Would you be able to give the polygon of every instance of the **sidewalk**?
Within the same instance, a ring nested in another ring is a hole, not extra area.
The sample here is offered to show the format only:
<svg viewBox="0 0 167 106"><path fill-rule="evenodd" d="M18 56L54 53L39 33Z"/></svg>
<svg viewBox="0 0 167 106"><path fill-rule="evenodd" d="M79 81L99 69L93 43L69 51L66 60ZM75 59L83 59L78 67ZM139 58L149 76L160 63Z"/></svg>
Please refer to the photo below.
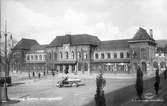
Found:
<svg viewBox="0 0 167 106"><path fill-rule="evenodd" d="M141 101L137 99L139 97L135 96L132 98L127 102L122 105L125 106L164 106L166 104L167 106L167 103L165 103L167 99L166 96L167 98L167 87L166 82L167 84L167 78L165 81L165 79L161 77L160 87L159 92L159 93L157 96L155 93L154 87L152 86L150 86L150 88L144 91L143 96L143 100L141 100ZM153 82L149 82L153 84L152 85L155 83Z"/></svg>

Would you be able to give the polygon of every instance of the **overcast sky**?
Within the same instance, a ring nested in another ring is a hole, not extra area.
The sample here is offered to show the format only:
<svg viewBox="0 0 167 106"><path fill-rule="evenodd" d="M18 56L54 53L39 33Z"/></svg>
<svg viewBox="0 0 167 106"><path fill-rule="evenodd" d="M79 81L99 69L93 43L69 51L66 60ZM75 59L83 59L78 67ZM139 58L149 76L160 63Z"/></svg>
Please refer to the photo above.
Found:
<svg viewBox="0 0 167 106"><path fill-rule="evenodd" d="M36 39L39 43L44 44L48 44L57 36L63 35L68 33L75 34L85 33L94 35L98 36L101 40L124 39L129 39L133 37L139 27L143 27L148 31L149 29L153 29L155 39L167 39L167 0L6 0L2 0L2 4L3 18L6 17L8 31L12 32L15 39L20 40L22 37L27 38L31 38ZM3 20L2 26L4 26L4 22Z"/></svg>

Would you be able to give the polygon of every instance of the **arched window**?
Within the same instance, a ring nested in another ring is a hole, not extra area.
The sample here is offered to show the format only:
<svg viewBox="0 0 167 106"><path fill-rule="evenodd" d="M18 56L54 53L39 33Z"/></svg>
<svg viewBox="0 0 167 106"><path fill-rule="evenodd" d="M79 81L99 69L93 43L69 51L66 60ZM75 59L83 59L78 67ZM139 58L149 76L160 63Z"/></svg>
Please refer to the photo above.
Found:
<svg viewBox="0 0 167 106"><path fill-rule="evenodd" d="M33 55L31 55L31 60L33 60Z"/></svg>
<svg viewBox="0 0 167 106"><path fill-rule="evenodd" d="M35 56L35 60L38 60L38 56L36 54Z"/></svg>
<svg viewBox="0 0 167 106"><path fill-rule="evenodd" d="M104 53L101 53L101 59L104 59Z"/></svg>
<svg viewBox="0 0 167 106"><path fill-rule="evenodd" d="M109 53L107 53L107 58L110 59L111 58L111 54Z"/></svg>
<svg viewBox="0 0 167 106"><path fill-rule="evenodd" d="M95 55L95 59L98 59L99 57L97 52Z"/></svg>
<svg viewBox="0 0 167 106"><path fill-rule="evenodd" d="M87 54L88 53L84 52L84 59L87 59Z"/></svg>
<svg viewBox="0 0 167 106"><path fill-rule="evenodd" d="M72 51L72 59L74 59L74 51Z"/></svg>
<svg viewBox="0 0 167 106"><path fill-rule="evenodd" d="M27 56L27 60L30 60L30 56L28 54Z"/></svg>
<svg viewBox="0 0 167 106"><path fill-rule="evenodd" d="M120 54L120 58L124 58L124 55L122 51Z"/></svg>
<svg viewBox="0 0 167 106"><path fill-rule="evenodd" d="M68 58L68 52L65 52L66 58L67 60Z"/></svg>
<svg viewBox="0 0 167 106"><path fill-rule="evenodd" d="M48 59L51 60L51 53L49 51L48 55Z"/></svg>
<svg viewBox="0 0 167 106"><path fill-rule="evenodd" d="M80 59L81 58L81 54L78 50L78 58Z"/></svg>
<svg viewBox="0 0 167 106"><path fill-rule="evenodd" d="M54 52L54 60L57 60L57 54L58 53Z"/></svg>
<svg viewBox="0 0 167 106"><path fill-rule="evenodd" d="M60 57L62 60L63 57L62 52L60 52Z"/></svg>
<svg viewBox="0 0 167 106"><path fill-rule="evenodd" d="M39 55L39 59L42 60L42 55Z"/></svg>

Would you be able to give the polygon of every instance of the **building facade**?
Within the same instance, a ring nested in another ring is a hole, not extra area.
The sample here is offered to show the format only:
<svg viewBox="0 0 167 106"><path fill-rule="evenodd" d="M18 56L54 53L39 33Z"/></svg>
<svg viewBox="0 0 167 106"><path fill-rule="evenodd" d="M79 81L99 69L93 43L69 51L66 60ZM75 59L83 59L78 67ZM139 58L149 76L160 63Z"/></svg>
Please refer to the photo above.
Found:
<svg viewBox="0 0 167 106"><path fill-rule="evenodd" d="M35 45L39 45L37 41L32 39L26 39L24 38L22 39L16 44L12 50L12 52L10 60L10 68L11 66L10 70L16 72L26 71L26 65L25 61L26 53L28 53L30 51L31 47Z"/></svg>
<svg viewBox="0 0 167 106"><path fill-rule="evenodd" d="M30 73L34 73L34 75L38 73L42 73L41 72L45 73L47 71L46 66L46 55L45 48L48 46L46 45L35 45L31 47L30 51L26 53L25 58L25 62L26 66L25 66L26 68L25 69Z"/></svg>
<svg viewBox="0 0 167 106"><path fill-rule="evenodd" d="M156 61L161 58L155 55L160 52L160 49L157 49L157 44L153 37L153 33L151 29L148 34L144 28L139 28L135 35L130 39L112 40L102 41L96 36L86 34L82 34L72 35L68 34L63 36L58 36L49 44L44 46L42 45L31 46L24 54L24 62L26 66L25 70L34 72L55 71L63 74L66 69L69 73L80 74L84 74L97 73L102 70L105 73L135 73L137 65L141 66L143 72L147 74L151 73L156 67L155 62L160 63ZM163 57L165 64L167 59ZM164 50L163 53L167 53ZM166 56L166 54L163 55Z"/></svg>

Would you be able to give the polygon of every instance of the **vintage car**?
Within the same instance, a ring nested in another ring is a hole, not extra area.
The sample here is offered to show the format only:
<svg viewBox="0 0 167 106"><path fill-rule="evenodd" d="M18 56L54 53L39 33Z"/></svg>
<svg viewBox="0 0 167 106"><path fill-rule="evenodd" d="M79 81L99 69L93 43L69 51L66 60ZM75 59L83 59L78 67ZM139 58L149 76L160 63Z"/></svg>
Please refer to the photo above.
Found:
<svg viewBox="0 0 167 106"><path fill-rule="evenodd" d="M80 85L81 79L76 79L68 78L64 78L64 79L57 82L56 86L60 88L63 87L74 87L72 86L78 87Z"/></svg>

